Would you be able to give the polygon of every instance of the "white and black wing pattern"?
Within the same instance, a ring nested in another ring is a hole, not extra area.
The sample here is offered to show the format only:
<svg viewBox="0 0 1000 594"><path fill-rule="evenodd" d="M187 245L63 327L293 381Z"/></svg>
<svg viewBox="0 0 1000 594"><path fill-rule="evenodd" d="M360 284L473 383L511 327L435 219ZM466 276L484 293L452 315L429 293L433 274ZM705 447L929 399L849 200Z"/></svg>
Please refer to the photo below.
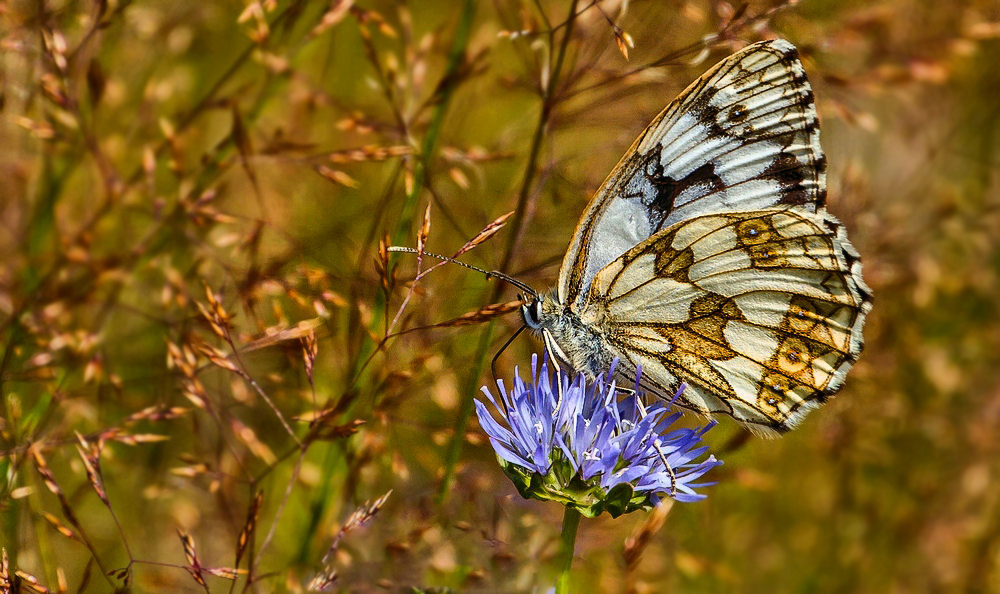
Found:
<svg viewBox="0 0 1000 594"><path fill-rule="evenodd" d="M841 225L829 213L815 214L793 207L703 216L673 224L628 251L595 275L590 297L579 318L599 328L604 348L620 360L619 373L632 382L641 365L643 390L670 399L683 382L688 385L676 403L702 414L728 414L759 434L774 435L792 429L804 416L838 390L863 349L862 327L871 306L871 293L861 276L861 264Z"/></svg>
<svg viewBox="0 0 1000 594"><path fill-rule="evenodd" d="M585 301L595 274L635 245L676 222L707 214L752 210L793 205L811 213L822 209L825 201L825 159L819 141L819 129L813 94L794 46L783 39L756 43L718 63L679 95L637 139L591 200L575 231L560 271L558 301L579 309Z"/></svg>

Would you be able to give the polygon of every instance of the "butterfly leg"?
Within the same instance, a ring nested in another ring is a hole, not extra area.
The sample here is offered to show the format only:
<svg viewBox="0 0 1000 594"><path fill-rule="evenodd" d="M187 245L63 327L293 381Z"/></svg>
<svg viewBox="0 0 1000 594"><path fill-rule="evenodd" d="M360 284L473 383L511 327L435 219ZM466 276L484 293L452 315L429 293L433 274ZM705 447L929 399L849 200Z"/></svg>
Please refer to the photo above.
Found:
<svg viewBox="0 0 1000 594"><path fill-rule="evenodd" d="M670 495L673 496L676 492L676 476L671 466L667 463L667 459L658 439L654 446L659 456L671 478L671 488ZM635 389L619 387L616 386L616 391L629 396L635 396L640 417L645 418L648 414L644 406Z"/></svg>
<svg viewBox="0 0 1000 594"><path fill-rule="evenodd" d="M528 327L523 324L504 344L496 353L492 359L491 364L491 371L495 385L498 380L498 376L496 370L496 364L498 359L508 347L519 335L523 331Z"/></svg>
<svg viewBox="0 0 1000 594"><path fill-rule="evenodd" d="M659 439L657 439L654 446L659 456L671 478L671 489L669 494L672 498L676 493L676 485L677 479L673 469L668 463L667 458L661 447ZM648 415L645 407L639 398L636 398L636 404L638 408L640 416L644 419ZM621 389L626 390L635 394L635 390Z"/></svg>
<svg viewBox="0 0 1000 594"><path fill-rule="evenodd" d="M554 410L558 411L563 400L563 384L562 380L563 368L565 366L572 369L555 340L551 332L547 328L542 328L542 334L544 347L548 358L555 367L556 373L558 396L558 401Z"/></svg>

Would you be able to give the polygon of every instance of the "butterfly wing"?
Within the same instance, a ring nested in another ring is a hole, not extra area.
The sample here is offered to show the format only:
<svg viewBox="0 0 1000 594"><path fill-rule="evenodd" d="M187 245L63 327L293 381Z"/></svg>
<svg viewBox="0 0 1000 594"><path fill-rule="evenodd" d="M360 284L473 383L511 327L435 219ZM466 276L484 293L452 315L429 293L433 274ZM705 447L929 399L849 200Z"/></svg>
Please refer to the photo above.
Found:
<svg viewBox="0 0 1000 594"><path fill-rule="evenodd" d="M847 239L842 226L831 215L790 208L695 217L664 229L625 253L596 274L581 319L599 330L608 349L621 360L620 371L633 382L636 368L641 365L643 389L669 399L682 381L688 384L679 404L704 414L725 413L763 434L788 431L809 411L839 389L863 347L862 326L872 303L870 291L862 279L858 255Z"/></svg>
<svg viewBox="0 0 1000 594"><path fill-rule="evenodd" d="M820 146L817 116L812 92L796 50L787 40L773 40L754 44L720 62L681 93L642 133L595 194L579 222L559 273L558 301L580 307L596 272L633 246L678 221L705 214L738 210L746 211L782 205L795 205L814 213L825 202L825 159Z"/></svg>

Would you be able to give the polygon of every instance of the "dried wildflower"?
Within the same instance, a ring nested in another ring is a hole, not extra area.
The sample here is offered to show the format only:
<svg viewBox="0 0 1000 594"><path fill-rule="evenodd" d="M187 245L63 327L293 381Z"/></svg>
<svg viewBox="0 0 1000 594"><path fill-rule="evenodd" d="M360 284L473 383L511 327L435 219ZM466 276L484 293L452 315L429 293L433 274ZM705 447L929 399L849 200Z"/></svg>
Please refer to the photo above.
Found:
<svg viewBox="0 0 1000 594"><path fill-rule="evenodd" d="M612 27L617 47L627 61L629 58L629 50L635 47L634 41L631 35L616 25Z"/></svg>
<svg viewBox="0 0 1000 594"><path fill-rule="evenodd" d="M0 592L5 592L13 590L13 585L10 577L8 556L7 554L6 547L0 547Z"/></svg>
<svg viewBox="0 0 1000 594"><path fill-rule="evenodd" d="M710 468L721 464L712 454L698 462L708 448L698 445L702 436L714 423L698 429L678 429L663 433L680 415L679 411L668 415L668 405L659 401L645 408L637 385L633 395L619 401L616 383L602 375L592 382L586 382L582 374L574 380L557 370L553 382L547 358L538 370L538 355L532 358L532 384L525 384L515 371L514 387L508 392L502 380L498 380L499 399L484 386L484 393L506 422L506 427L495 419L481 400L475 402L480 423L488 435L503 469L524 497L557 501L591 518L607 510L613 517L639 509L648 509L657 505L663 495L685 503L705 498L695 490L712 483L696 483ZM614 376L614 364L608 376Z"/></svg>
<svg viewBox="0 0 1000 594"><path fill-rule="evenodd" d="M499 316L505 315L515 311L519 311L524 304L523 300L518 299L503 303L489 304L475 311L466 313L446 321L434 324L428 327L434 328L455 327L478 324L494 319Z"/></svg>
<svg viewBox="0 0 1000 594"><path fill-rule="evenodd" d="M348 532L366 525L384 506L392 492L391 490L373 502L367 501L350 515L336 535L331 545L322 559L323 567L310 581L307 585L307 591L330 591L338 578L337 572L330 564L332 557L337 550L342 539Z"/></svg>
<svg viewBox="0 0 1000 594"><path fill-rule="evenodd" d="M464 244L452 257L457 258L467 252L481 244L490 238L498 232L505 226L506 222L514 213L514 211L510 211L494 220L486 226L475 236Z"/></svg>
<svg viewBox="0 0 1000 594"><path fill-rule="evenodd" d="M248 509L246 521L237 541L236 560L235 565L238 566L250 542L250 538L256 530L260 512L263 501L263 491L258 491L255 496Z"/></svg>
<svg viewBox="0 0 1000 594"><path fill-rule="evenodd" d="M339 185L354 189L360 187L360 182L359 182L345 172L329 168L323 165L318 165L315 170L323 177Z"/></svg>

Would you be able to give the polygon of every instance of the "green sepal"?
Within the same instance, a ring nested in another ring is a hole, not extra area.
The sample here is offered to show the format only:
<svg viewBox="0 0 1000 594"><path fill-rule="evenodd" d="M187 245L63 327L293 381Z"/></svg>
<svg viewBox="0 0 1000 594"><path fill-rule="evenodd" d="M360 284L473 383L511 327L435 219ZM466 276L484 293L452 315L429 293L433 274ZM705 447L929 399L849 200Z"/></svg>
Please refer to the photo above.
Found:
<svg viewBox="0 0 1000 594"><path fill-rule="evenodd" d="M545 501L553 501L576 510L584 517L592 518L600 515L606 511L614 518L641 509L647 510L653 507L648 493L636 493L633 486L629 484L620 484L608 491L603 490L596 477L586 482L576 473L565 459L560 456L553 462L548 473L543 476L515 464L510 463L498 457L499 465L523 498Z"/></svg>
<svg viewBox="0 0 1000 594"><path fill-rule="evenodd" d="M614 518L630 511L630 504L634 494L634 489L631 484L624 483L614 486L608 493L605 502L605 507L609 514Z"/></svg>

